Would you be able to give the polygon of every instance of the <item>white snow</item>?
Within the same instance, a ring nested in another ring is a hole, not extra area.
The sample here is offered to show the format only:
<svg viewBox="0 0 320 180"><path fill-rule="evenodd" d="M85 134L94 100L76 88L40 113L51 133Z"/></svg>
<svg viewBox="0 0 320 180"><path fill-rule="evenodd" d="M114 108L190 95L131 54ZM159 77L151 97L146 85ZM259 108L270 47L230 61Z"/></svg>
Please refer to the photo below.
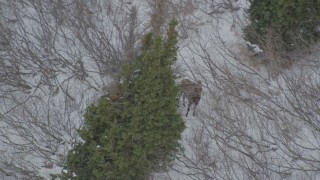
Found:
<svg viewBox="0 0 320 180"><path fill-rule="evenodd" d="M256 54L259 54L263 52L263 51L258 45L250 43L248 40L246 43L247 45L250 49L251 50Z"/></svg>
<svg viewBox="0 0 320 180"><path fill-rule="evenodd" d="M310 54L303 52L294 56L297 60L292 66L279 72L275 65L269 64L257 68L245 63L252 57L240 54L247 45L256 55L265 53L259 46L243 40L241 28L246 24L245 11L249 3L245 0L230 0L232 9L227 6L221 6L221 1L188 1L184 5L182 1L174 0L171 4L185 6L178 11L172 12L180 22L178 29L181 36L179 43L178 69L181 77L202 81L203 95L197 110L197 115L184 118L187 128L183 133L181 142L185 150L174 163L170 172L154 174L154 179L261 179L319 179L320 151L319 128L320 111L319 44L310 50ZM62 169L65 156L76 142L81 142L75 130L81 127L85 109L90 103L94 103L102 93L102 89L110 81L94 58L80 44L71 30L62 28L57 35L56 46L58 55L50 57L42 64L30 64L26 67L21 66L21 72L30 74L23 77L33 88L25 92L17 92L2 94L0 109L1 116L0 129L1 137L8 137L0 140L1 163L0 168L10 173L21 168L36 172L40 176L49 179L51 174L56 174L67 171ZM151 27L147 26L149 9L147 1L139 0L113 2L115 6L124 3L127 10L134 6L139 8L139 26L141 33ZM18 20L30 34L26 37L20 36L14 44L19 45L26 39L40 43L31 33L42 32L39 24L26 18ZM117 20L121 21L121 17L105 16L110 12L100 13L97 18L101 23L99 27L101 31L114 32L115 26L111 25ZM110 33L110 41L116 48L121 49L118 34ZM21 8L24 15L37 17L32 5ZM55 65L55 58L70 60L65 66ZM53 67L51 72L38 72L40 66ZM76 73L74 67L85 67L87 74ZM186 107L180 107L182 116L186 111ZM10 165L17 169L8 170L6 165ZM9 87L1 86L1 93ZM65 34L71 40L62 40ZM42 49L34 49L35 52L42 53ZM26 104L20 109L15 107L21 104ZM42 84L48 81L55 86ZM314 30L320 33L320 25ZM17 30L24 35L22 29ZM70 127L74 127L72 131L68 131ZM12 128L19 126L19 130Z"/></svg>

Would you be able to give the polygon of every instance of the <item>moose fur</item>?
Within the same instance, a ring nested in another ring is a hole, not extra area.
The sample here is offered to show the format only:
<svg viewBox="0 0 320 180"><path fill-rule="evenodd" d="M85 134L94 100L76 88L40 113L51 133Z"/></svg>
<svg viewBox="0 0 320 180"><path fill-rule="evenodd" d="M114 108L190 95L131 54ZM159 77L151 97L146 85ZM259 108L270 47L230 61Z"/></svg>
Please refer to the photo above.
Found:
<svg viewBox="0 0 320 180"><path fill-rule="evenodd" d="M185 106L185 101L186 97L188 101L188 106L186 116L187 118L191 105L193 105L193 116L195 116L195 110L201 98L202 88L201 81L199 81L196 83L188 79L183 79L180 84L181 88L181 94L183 98L183 106Z"/></svg>

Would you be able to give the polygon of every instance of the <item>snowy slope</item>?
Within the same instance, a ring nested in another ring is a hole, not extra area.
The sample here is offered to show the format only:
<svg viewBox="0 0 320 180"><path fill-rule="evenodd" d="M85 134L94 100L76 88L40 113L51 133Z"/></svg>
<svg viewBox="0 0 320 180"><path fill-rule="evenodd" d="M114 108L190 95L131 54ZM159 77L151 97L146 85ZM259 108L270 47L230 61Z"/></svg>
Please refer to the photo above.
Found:
<svg viewBox="0 0 320 180"><path fill-rule="evenodd" d="M241 10L234 12L225 12L214 17L209 16L205 13L195 13L199 20L203 22L203 26L198 28L195 36L190 36L189 42L180 49L182 62L186 64L185 69L191 70L185 75L195 79L201 79L205 84L206 89L200 104L198 117L190 117L185 119L188 127L184 135L185 153L177 163L175 168L179 169L180 173L172 172L173 179L238 179L319 179L318 167L319 163L319 115L319 101L314 99L319 96L319 73L319 60L316 54L306 55L296 53L294 57L297 62L287 69L280 69L276 65L259 63L253 65L246 62L251 58L249 54L243 55L246 44L241 38L241 28L245 22L243 18L243 8L247 7L246 1L238 1Z"/></svg>
<svg viewBox="0 0 320 180"><path fill-rule="evenodd" d="M244 10L250 4L245 0L216 1L206 0L197 1L189 0L174 0L168 5L167 18L175 17L180 21L178 29L180 34L179 55L176 69L181 77L202 81L203 95L197 110L197 115L184 118L187 128L183 134L182 144L185 149L174 163L172 169L166 173L155 173L153 179L319 179L320 153L320 103L319 60L318 55L320 46L314 46L310 53L302 52L293 55L294 63L286 68L280 68L275 64L268 62L268 58L250 55L246 42L242 38L242 28L246 23ZM16 2L21 11L16 29L16 38L12 45L22 51L10 51L11 54L1 53L6 66L11 67L12 60L21 58L20 64L16 65L22 74L21 78L31 88L16 90L6 86L1 86L1 111L0 171L3 179L41 176L48 180L51 173L60 173L67 150L78 140L76 130L81 126L83 113L88 104L92 103L103 93L103 89L111 80L108 67L114 67L107 61L117 55L126 58L126 48L122 43L130 32L127 19L130 15L130 9L134 6L138 7L137 39L151 27L148 23L151 10L147 0L120 0L109 3L101 1L104 9L93 3L87 6L93 9L81 10L88 13L89 21L83 20L83 24L93 21L98 23L84 31L80 23L78 29L73 27L73 21L78 22L73 17L80 6L70 6L71 11L65 14L53 6L49 6L44 10L70 17L60 26L54 26L60 21L51 17L40 19L38 7L43 7L38 4L27 3L23 5ZM86 44L81 41L80 33L87 33L92 43ZM49 41L55 47L50 54L45 48ZM115 54L95 51L100 48L107 48ZM41 22L47 20L52 23L47 26L40 26ZM42 42L38 35L49 38L47 42ZM35 54L21 53L29 48ZM186 113L186 108L181 106L180 110L182 115ZM58 33L50 34L56 28ZM29 46L28 42L36 42Z"/></svg>

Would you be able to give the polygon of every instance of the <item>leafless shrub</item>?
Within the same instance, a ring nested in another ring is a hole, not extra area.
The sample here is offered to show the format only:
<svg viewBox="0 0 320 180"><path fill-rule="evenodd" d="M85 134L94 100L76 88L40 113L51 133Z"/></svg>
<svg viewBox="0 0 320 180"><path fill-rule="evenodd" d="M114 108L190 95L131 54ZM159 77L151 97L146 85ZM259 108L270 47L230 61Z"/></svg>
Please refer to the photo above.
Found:
<svg viewBox="0 0 320 180"><path fill-rule="evenodd" d="M41 176L47 176L51 169L62 167L68 149L79 141L77 131L81 127L84 112L88 104L94 102L111 80L118 80L121 66L125 62L130 62L138 54L139 40L145 28L137 7L123 2L70 0L64 1L58 0L50 1L46 0L42 1L35 0L17 1L0 0L0 77L0 96L1 100L0 121L0 153L0 175L8 174L17 178L35 179ZM45 173L42 169L47 169Z"/></svg>
<svg viewBox="0 0 320 180"><path fill-rule="evenodd" d="M319 90L319 58L315 55L306 53L299 56L295 54L286 54L277 42L277 37L270 32L270 37L263 41L264 56L258 55L249 56L247 49L245 55L241 54L242 50L234 48L234 44L229 42L222 36L193 37L189 47L185 47L185 51L190 51L191 56L185 56L181 58L186 64L186 69L190 70L189 75L202 79L205 95L200 104L200 114L189 123L191 130L187 130L185 138L186 150L180 157L174 168L180 176L186 176L192 179L306 179L317 179L319 171L317 167L320 161L319 130ZM237 43L235 47L240 47Z"/></svg>
<svg viewBox="0 0 320 180"><path fill-rule="evenodd" d="M257 50L252 47L240 45L239 58L237 58L240 62L245 63L250 66L259 70L262 68L266 69L271 77L277 77L281 73L287 69L289 69L296 60L293 53L286 52L283 46L280 35L275 32L270 28L264 36L260 37L257 36L256 41L258 41L259 46L257 45L253 45L262 49L261 52L256 52Z"/></svg>
<svg viewBox="0 0 320 180"><path fill-rule="evenodd" d="M168 2L170 1L166 0L151 0L149 1L148 1L151 8L151 22L151 26L153 30L153 31L156 35L160 35L164 33L165 31L165 24L169 19L171 17L167 16L169 15Z"/></svg>

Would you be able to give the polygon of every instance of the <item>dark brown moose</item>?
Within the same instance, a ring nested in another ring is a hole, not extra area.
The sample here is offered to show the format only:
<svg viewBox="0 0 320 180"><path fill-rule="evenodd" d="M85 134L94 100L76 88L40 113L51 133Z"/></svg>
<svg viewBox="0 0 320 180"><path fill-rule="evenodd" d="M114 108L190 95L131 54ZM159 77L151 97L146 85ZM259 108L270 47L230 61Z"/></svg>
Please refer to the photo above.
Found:
<svg viewBox="0 0 320 180"><path fill-rule="evenodd" d="M186 116L187 118L191 105L195 105L193 107L193 116L195 116L195 110L201 98L202 88L201 81L197 81L197 83L194 82L188 79L183 79L180 84L181 88L181 94L183 97L183 106L185 106L185 98L187 98L188 102L188 106Z"/></svg>

